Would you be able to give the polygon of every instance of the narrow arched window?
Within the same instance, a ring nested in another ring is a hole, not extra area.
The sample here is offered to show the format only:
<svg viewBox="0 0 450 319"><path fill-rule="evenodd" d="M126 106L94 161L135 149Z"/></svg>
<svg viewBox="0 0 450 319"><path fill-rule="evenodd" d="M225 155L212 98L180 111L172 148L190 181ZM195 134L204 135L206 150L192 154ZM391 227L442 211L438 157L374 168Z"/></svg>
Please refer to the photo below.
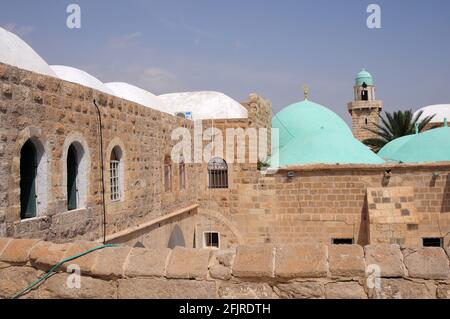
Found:
<svg viewBox="0 0 450 319"><path fill-rule="evenodd" d="M72 210L77 209L78 201L77 197L78 191L77 179L78 173L78 168L79 162L77 150L74 144L71 144L68 150L67 161L67 202L68 210Z"/></svg>
<svg viewBox="0 0 450 319"><path fill-rule="evenodd" d="M36 187L37 165L37 154L36 149L31 140L28 140L23 146L21 150L20 165L20 191L21 213L21 219L24 219L36 217L37 207L36 199L37 197Z"/></svg>
<svg viewBox="0 0 450 319"><path fill-rule="evenodd" d="M122 152L119 146L115 146L111 152L110 159L110 183L111 201L120 201L122 198L124 179Z"/></svg>
<svg viewBox="0 0 450 319"><path fill-rule="evenodd" d="M179 169L179 189L182 190L186 189L186 168L185 164L184 159L183 157L180 158Z"/></svg>
<svg viewBox="0 0 450 319"><path fill-rule="evenodd" d="M166 156L164 162L164 182L165 192L171 192L172 190L172 165L171 158L168 156Z"/></svg>
<svg viewBox="0 0 450 319"><path fill-rule="evenodd" d="M210 160L208 164L209 187L210 188L217 189L224 188L228 188L228 166L224 159L219 158L215 158Z"/></svg>

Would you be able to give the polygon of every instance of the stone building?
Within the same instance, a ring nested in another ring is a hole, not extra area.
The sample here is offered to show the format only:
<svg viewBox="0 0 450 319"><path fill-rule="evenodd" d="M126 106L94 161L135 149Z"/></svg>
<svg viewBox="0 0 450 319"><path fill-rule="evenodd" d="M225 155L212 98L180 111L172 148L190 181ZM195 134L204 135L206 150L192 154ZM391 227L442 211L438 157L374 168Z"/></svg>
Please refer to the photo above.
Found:
<svg viewBox="0 0 450 319"><path fill-rule="evenodd" d="M327 108L306 99L285 108L272 117L271 103L255 93L241 104L219 92L185 92L158 96L126 83L104 83L83 71L65 66L50 66L29 46L13 34L0 28L0 177L0 237L33 238L62 243L81 239L151 248L182 246L192 248L228 248L250 244L285 244L294 243L357 244L394 243L407 247L448 246L450 229L450 147L445 146L450 139L450 129L431 130L433 136L420 134L408 141L410 148L420 149L425 145L445 145L438 152L431 146L426 158L384 158L372 152L359 141L367 137L364 128L377 118L383 104L375 99L373 82L366 71L359 74L355 88L355 101L349 104L353 122L353 130L337 115ZM214 150L215 155L205 161L201 151L199 161L189 161L186 153L175 162L172 152L179 142L173 132L184 132L193 139L187 152L195 159L197 148ZM272 166L260 172L257 161L249 161L262 144L272 151L267 162ZM233 151L230 157L217 148L215 132L222 132L222 146ZM257 147L252 142L254 130L268 134L257 135ZM242 161L239 147L245 141ZM430 137L436 144L426 144ZM224 134L230 128L233 135Z"/></svg>

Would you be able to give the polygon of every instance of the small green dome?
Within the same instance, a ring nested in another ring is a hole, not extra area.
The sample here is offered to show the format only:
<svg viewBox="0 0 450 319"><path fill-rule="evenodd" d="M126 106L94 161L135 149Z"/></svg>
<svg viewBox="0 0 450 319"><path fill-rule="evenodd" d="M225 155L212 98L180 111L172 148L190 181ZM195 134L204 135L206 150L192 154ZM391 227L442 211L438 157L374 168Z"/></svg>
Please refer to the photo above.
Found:
<svg viewBox="0 0 450 319"><path fill-rule="evenodd" d="M279 148L285 145L292 139L302 137L311 133L316 132L324 128L328 130L333 130L338 134L342 134L352 136L352 132L346 123L335 113L329 109L323 106L305 99L304 101L293 104L286 107L276 114L273 118L271 127L279 129ZM277 145L278 141L273 141Z"/></svg>
<svg viewBox="0 0 450 319"><path fill-rule="evenodd" d="M373 77L372 76L369 72L364 69L363 70L359 72L356 78L356 85L359 86L365 83L372 86L374 85Z"/></svg>
<svg viewBox="0 0 450 319"><path fill-rule="evenodd" d="M391 156L400 148L405 144L412 138L415 136L413 135L408 135L396 139L390 142L383 147L378 153L378 155L382 158L386 160L392 160Z"/></svg>
<svg viewBox="0 0 450 319"><path fill-rule="evenodd" d="M410 136L405 143L396 149L395 147L391 150L388 149L383 151L384 157L396 161L406 163L426 163L435 162L450 161L450 128L446 125L445 127L437 128L421 133ZM401 144L401 141L396 143Z"/></svg>

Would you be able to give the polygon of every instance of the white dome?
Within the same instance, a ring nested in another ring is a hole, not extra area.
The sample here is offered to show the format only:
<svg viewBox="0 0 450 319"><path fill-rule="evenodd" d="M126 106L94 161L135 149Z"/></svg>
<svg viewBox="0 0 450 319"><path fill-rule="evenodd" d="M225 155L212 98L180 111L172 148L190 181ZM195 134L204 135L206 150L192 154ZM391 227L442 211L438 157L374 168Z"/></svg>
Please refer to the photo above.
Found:
<svg viewBox="0 0 450 319"><path fill-rule="evenodd" d="M56 76L55 74L46 62L26 43L16 35L0 27L0 62L6 64L30 71L54 77Z"/></svg>
<svg viewBox="0 0 450 319"><path fill-rule="evenodd" d="M147 91L127 83L119 82L105 83L105 85L112 91L115 96L134 102L153 109L171 114L174 114L166 105L161 98Z"/></svg>
<svg viewBox="0 0 450 319"><path fill-rule="evenodd" d="M450 121L450 104L441 104L437 105L431 105L420 109L414 113L414 115L418 114L420 111L424 111L420 119L422 119L428 116L432 116L434 115L436 116L432 119L431 123L443 123L445 118Z"/></svg>
<svg viewBox="0 0 450 319"><path fill-rule="evenodd" d="M192 112L192 120L203 119L229 119L248 118L248 113L246 108L236 101L222 93L209 91L202 92L195 92L173 93L158 96L173 110L172 113L183 112Z"/></svg>
<svg viewBox="0 0 450 319"><path fill-rule="evenodd" d="M79 84L84 86L89 87L107 94L113 95L113 92L105 85L99 80L86 72L72 67L66 66L58 66L54 65L50 67L56 74L60 79L71 82Z"/></svg>

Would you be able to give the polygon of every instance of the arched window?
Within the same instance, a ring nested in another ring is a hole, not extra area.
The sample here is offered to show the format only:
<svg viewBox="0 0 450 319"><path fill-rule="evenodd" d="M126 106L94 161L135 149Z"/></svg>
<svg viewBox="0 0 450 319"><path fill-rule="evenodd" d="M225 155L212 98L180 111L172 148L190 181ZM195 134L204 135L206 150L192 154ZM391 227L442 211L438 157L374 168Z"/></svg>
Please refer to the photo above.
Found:
<svg viewBox="0 0 450 319"><path fill-rule="evenodd" d="M119 146L115 146L111 152L110 159L110 181L111 201L119 201L123 199L124 178L123 165L122 152Z"/></svg>
<svg viewBox="0 0 450 319"><path fill-rule="evenodd" d="M25 142L21 149L20 164L20 198L21 208L20 215L21 219L32 218L45 213L47 201L47 187L48 167L47 158L44 147L38 140L39 139L33 137Z"/></svg>
<svg viewBox="0 0 450 319"><path fill-rule="evenodd" d="M219 158L215 158L210 160L208 164L209 187L210 188L218 189L221 188L228 188L228 166L224 159Z"/></svg>
<svg viewBox="0 0 450 319"><path fill-rule="evenodd" d="M87 178L86 169L87 169L85 152L81 143L77 142L73 142L69 147L67 153L67 158L66 162L67 166L67 207L69 211L77 209L83 207L85 204L84 198L86 194L87 190Z"/></svg>
<svg viewBox="0 0 450 319"><path fill-rule="evenodd" d="M186 189L186 179L185 164L184 159L181 155L179 165L179 189L182 190Z"/></svg>
<svg viewBox="0 0 450 319"><path fill-rule="evenodd" d="M171 158L168 156L166 156L164 162L164 182L165 192L171 192L172 190L172 165Z"/></svg>

